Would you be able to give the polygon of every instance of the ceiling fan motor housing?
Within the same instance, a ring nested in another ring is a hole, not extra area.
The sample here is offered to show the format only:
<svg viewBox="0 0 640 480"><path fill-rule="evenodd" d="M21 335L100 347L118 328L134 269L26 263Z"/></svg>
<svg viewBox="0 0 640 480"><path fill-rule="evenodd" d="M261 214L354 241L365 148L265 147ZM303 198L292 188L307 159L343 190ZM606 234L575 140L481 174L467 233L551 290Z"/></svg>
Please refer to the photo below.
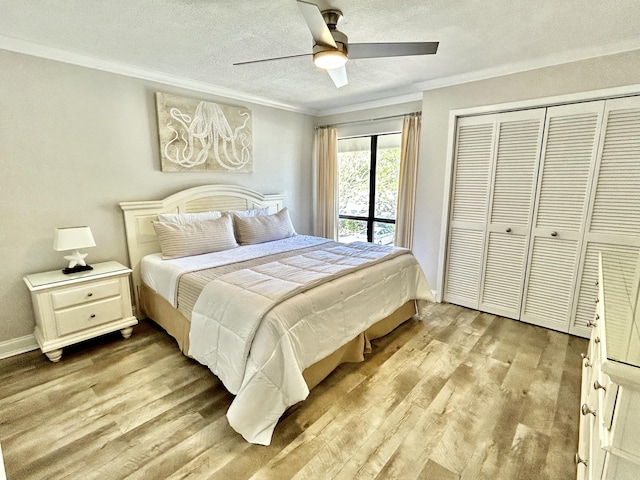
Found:
<svg viewBox="0 0 640 480"><path fill-rule="evenodd" d="M325 22L331 30L335 29L337 24L343 17L342 11L335 9L328 9L321 12L323 18Z"/></svg>
<svg viewBox="0 0 640 480"><path fill-rule="evenodd" d="M342 19L343 15L340 10L332 9L321 11L323 18L324 19L336 44L337 50L341 52L346 56L348 56L348 37L336 28L337 23ZM316 43L313 48L313 53L314 55L320 52L331 51L335 50L333 46L320 44Z"/></svg>

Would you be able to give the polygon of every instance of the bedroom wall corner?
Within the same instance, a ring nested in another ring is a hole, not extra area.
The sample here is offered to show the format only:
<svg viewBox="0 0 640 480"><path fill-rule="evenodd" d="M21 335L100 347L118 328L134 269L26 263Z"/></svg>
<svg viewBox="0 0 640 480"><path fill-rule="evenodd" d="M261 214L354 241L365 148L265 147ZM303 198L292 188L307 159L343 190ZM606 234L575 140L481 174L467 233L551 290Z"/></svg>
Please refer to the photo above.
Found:
<svg viewBox="0 0 640 480"><path fill-rule="evenodd" d="M89 224L98 246L87 250L89 263L112 260L128 265L123 217L118 204L122 201L155 200L189 187L212 183L241 185L263 193L283 193L295 227L299 233L310 233L312 229L312 173L313 117L303 114L234 100L12 52L0 49L0 109L2 116L0 123L1 164L3 180L0 202L3 206L3 231L0 237L0 258L3 268L3 283L0 289L0 352L22 343L33 333L34 316L29 293L22 279L24 275L64 267L63 253L52 250L54 227ZM154 94L157 90L227 104L242 104L253 111L254 172L249 174L203 173L162 173L160 168Z"/></svg>

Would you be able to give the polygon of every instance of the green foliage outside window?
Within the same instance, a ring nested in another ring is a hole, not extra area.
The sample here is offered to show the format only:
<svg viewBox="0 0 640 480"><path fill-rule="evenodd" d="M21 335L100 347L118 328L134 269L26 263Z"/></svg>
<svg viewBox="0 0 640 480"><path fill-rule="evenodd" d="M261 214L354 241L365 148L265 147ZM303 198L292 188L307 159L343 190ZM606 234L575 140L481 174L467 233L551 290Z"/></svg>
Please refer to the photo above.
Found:
<svg viewBox="0 0 640 480"><path fill-rule="evenodd" d="M371 137L346 140L341 151L339 142L338 164L339 172L339 215L355 216L363 219L359 220L341 218L339 222L339 237L348 238L363 235L363 228L366 233L366 220L369 216L371 153L364 142L369 142ZM379 143L376 160L375 199L374 218L395 220L396 216L400 155L400 148L391 146L383 145ZM377 138L387 137L383 143L389 144L394 142L396 136L399 144L399 134L380 136Z"/></svg>

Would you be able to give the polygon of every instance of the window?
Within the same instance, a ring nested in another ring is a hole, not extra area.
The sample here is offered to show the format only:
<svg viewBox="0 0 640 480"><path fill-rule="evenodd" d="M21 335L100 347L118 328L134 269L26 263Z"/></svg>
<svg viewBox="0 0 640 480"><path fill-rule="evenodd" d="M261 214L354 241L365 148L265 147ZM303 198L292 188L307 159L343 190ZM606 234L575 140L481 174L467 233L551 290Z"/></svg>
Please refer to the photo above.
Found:
<svg viewBox="0 0 640 480"><path fill-rule="evenodd" d="M401 133L384 134L338 139L339 201L339 222L338 231L339 241L345 242L356 241L366 241L387 245L394 244L399 175Z"/></svg>

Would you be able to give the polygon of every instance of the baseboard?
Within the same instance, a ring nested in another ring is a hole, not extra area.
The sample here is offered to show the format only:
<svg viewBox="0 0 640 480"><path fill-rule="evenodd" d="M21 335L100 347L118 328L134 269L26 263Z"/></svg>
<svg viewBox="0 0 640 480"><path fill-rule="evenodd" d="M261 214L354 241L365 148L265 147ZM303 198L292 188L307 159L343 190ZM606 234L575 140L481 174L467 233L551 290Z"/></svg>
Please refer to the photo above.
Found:
<svg viewBox="0 0 640 480"><path fill-rule="evenodd" d="M39 347L33 334L2 342L0 342L0 359L6 358L24 353L38 349Z"/></svg>

